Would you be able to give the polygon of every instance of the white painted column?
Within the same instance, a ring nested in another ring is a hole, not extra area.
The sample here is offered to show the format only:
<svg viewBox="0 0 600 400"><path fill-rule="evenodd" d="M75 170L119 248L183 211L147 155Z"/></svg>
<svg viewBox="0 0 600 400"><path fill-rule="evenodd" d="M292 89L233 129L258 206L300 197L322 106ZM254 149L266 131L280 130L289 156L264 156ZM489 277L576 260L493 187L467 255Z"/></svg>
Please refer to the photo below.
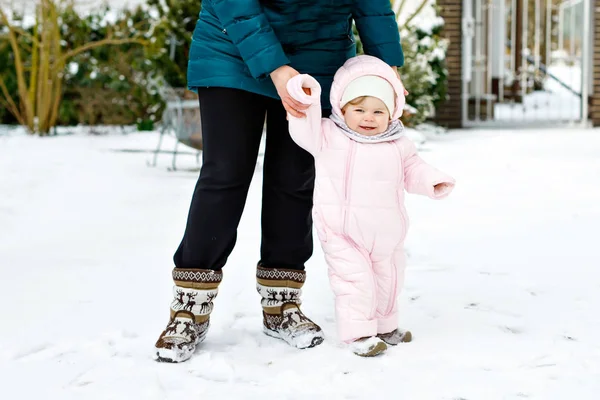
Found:
<svg viewBox="0 0 600 400"><path fill-rule="evenodd" d="M468 115L468 104L471 93L470 86L472 79L473 47L474 28L473 7L473 0L463 0L462 36L463 45L462 50L462 118L463 126L467 126L469 122Z"/></svg>
<svg viewBox="0 0 600 400"><path fill-rule="evenodd" d="M503 101L505 59L507 34L506 29L507 22L506 15L506 0L492 0L491 24L488 29L492 32L490 45L491 53L491 77L499 79L499 101Z"/></svg>
<svg viewBox="0 0 600 400"><path fill-rule="evenodd" d="M590 0L583 0L583 23L582 62L581 61L582 68L582 83L581 91L582 97L581 99L582 103L581 107L582 117L582 125L587 127L588 121L588 108L589 89L592 78L590 65L592 56L590 34L591 36L591 22L592 8Z"/></svg>

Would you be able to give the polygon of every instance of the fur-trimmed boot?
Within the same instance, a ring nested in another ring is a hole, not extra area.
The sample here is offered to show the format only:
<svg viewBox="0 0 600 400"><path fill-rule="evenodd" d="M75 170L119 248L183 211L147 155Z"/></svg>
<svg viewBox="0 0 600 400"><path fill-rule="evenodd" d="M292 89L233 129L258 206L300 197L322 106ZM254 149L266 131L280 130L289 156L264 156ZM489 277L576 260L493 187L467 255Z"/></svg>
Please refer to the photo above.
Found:
<svg viewBox="0 0 600 400"><path fill-rule="evenodd" d="M188 360L193 354L197 345L203 341L208 331L210 314L213 308L213 301L218 292L218 286L222 279L222 272L218 271L198 269L181 269L175 268L172 273L175 284L173 288L174 297L170 309L170 320L166 328L162 333L155 345L155 360L163 362L182 362Z"/></svg>
<svg viewBox="0 0 600 400"><path fill-rule="evenodd" d="M264 333L270 336L284 340L291 346L301 349L315 347L323 342L324 336L320 327L304 315L300 309L301 301L301 289L305 281L306 272L297 270L265 268L259 265L257 269L257 290L262 297L261 304L263 308L263 323Z"/></svg>

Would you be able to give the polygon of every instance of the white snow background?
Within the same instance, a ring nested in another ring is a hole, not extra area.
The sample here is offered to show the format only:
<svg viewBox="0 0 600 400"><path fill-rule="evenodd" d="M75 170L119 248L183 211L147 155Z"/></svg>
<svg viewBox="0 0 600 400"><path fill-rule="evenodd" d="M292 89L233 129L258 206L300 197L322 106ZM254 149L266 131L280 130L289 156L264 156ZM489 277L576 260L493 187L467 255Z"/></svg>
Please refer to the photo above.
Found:
<svg viewBox="0 0 600 400"><path fill-rule="evenodd" d="M226 266L208 337L191 361L176 365L152 361L152 346L167 322L171 290L172 254L181 240L197 172L168 170L170 156L162 155L156 168L147 167L148 153L123 151L153 150L157 139L156 133L90 135L82 128L73 135L43 138L29 137L18 130L0 129L0 375L1 399L266 399L597 399L600 392L600 251L600 130L584 130L452 131L446 135L431 134L420 150L423 158L457 178L457 188L449 199L438 202L409 194L407 202L412 224L407 240L408 264L405 289L401 297L402 326L413 330L415 342L392 348L381 358L359 359L336 341L333 300L319 243L308 265L303 310L324 328L327 340L317 348L299 351L262 334L260 305L254 277L259 248L261 172L259 162L239 231L238 243ZM179 167L196 168L193 156L180 156Z"/></svg>

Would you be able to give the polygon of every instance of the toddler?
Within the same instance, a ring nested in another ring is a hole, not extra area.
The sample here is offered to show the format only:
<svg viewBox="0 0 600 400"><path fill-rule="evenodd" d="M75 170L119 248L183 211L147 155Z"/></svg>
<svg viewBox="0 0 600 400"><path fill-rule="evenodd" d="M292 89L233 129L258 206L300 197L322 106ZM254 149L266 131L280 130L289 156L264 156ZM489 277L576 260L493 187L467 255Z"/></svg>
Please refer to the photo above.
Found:
<svg viewBox="0 0 600 400"><path fill-rule="evenodd" d="M397 298L403 283L405 260L403 243L408 229L408 219L404 205L404 190L439 200L448 195L454 186L454 179L425 163L417 154L414 144L404 136L400 118L405 103L404 89L392 68L377 58L364 55L349 59L336 73L330 95L332 114L330 118L321 118L320 87L317 81L309 75L298 75L288 81L287 88L290 96L302 103L310 105L304 118L296 118L288 114L290 134L295 142L314 156L316 172L313 215L314 224L326 258L330 283L335 295L336 321L340 339L348 344L354 353L361 356L374 356L386 350L388 346L411 340L411 333L398 328Z"/></svg>

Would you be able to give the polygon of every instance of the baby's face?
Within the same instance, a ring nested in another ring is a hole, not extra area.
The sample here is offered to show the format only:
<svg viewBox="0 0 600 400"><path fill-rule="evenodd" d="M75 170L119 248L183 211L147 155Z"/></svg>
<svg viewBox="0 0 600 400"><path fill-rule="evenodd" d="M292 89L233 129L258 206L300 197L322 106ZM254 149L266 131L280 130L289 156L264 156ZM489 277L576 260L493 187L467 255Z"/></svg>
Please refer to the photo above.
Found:
<svg viewBox="0 0 600 400"><path fill-rule="evenodd" d="M361 103L354 105L348 103L344 108L344 118L347 126L356 132L368 136L373 136L385 132L389 126L390 116L385 104L378 98L367 96Z"/></svg>

